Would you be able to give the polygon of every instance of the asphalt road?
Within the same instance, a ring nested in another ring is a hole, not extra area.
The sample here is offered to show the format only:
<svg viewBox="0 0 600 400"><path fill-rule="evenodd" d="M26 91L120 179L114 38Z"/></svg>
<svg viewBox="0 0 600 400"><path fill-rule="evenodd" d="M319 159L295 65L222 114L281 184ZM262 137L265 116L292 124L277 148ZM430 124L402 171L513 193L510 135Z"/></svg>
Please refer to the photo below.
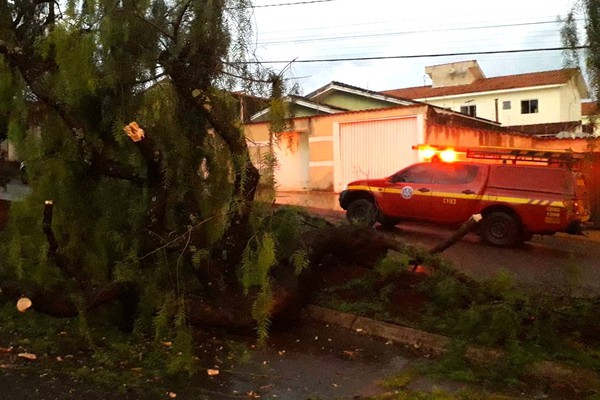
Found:
<svg viewBox="0 0 600 400"><path fill-rule="evenodd" d="M590 232L590 237L561 234L550 236L534 236L533 240L517 248L496 248L483 243L477 235L469 234L450 248L444 251L442 255L453 262L457 268L476 278L484 279L494 276L503 270L509 272L519 282L555 292L581 296L595 296L600 294L600 232ZM425 225L407 223L398 225L391 234L398 239L414 245L421 245L427 248L434 246L449 236L452 230Z"/></svg>
<svg viewBox="0 0 600 400"><path fill-rule="evenodd" d="M558 234L551 236L536 236L529 242L520 247L508 249L495 248L485 244L474 234L469 234L453 246L443 252L442 255L453 262L457 268L476 278L489 278L504 270L510 272L518 282L556 292L579 296L600 296L600 231L590 231L590 238L563 234ZM328 192L280 192L277 197L277 204L292 204L305 207L310 211L334 220L345 220L345 212L340 208L335 194ZM391 234L397 238L411 244L423 245L427 248L434 246L449 236L454 231L443 228L413 223L400 223Z"/></svg>

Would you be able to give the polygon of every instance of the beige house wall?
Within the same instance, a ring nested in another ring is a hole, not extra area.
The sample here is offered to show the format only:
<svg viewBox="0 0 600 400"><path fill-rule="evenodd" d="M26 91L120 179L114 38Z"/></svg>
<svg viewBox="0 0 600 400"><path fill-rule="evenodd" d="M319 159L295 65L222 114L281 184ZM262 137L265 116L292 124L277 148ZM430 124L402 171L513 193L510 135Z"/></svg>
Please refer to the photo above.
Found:
<svg viewBox="0 0 600 400"><path fill-rule="evenodd" d="M566 85L561 88L559 93L560 99L560 115L561 121L577 121L582 120L581 109L582 99L579 93L574 86L570 85Z"/></svg>
<svg viewBox="0 0 600 400"><path fill-rule="evenodd" d="M480 146L494 146L531 148L533 145L533 140L531 136L504 133L497 131L467 128L458 126L435 124L431 124L427 126L426 137L426 143L433 146L461 148Z"/></svg>
<svg viewBox="0 0 600 400"><path fill-rule="evenodd" d="M334 171L334 165L328 166L311 166L309 172L310 185L312 190L329 191L333 191Z"/></svg>
<svg viewBox="0 0 600 400"><path fill-rule="evenodd" d="M309 160L314 163L321 162L333 162L334 158L333 143L333 139L326 141L313 141L311 142L309 137L310 149L310 156Z"/></svg>

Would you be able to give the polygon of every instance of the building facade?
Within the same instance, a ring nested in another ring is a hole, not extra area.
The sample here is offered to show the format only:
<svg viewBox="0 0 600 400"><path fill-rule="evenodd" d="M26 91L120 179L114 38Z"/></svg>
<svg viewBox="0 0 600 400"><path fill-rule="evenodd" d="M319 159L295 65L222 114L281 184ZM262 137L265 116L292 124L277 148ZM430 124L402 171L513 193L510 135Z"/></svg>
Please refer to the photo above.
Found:
<svg viewBox="0 0 600 400"><path fill-rule="evenodd" d="M523 132L535 134L540 133L547 134L556 133L565 129L581 131L581 101L589 96L587 86L579 69L574 68L487 78L475 60L426 67L426 72L432 80L432 85L382 91L384 94L412 99L470 115L494 121Z"/></svg>

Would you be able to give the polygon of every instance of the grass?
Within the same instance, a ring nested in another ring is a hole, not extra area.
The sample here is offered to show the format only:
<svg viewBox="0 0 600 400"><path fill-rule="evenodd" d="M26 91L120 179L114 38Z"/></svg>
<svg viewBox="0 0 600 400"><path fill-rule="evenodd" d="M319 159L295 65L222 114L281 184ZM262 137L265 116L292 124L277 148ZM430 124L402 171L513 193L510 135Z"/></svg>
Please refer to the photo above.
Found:
<svg viewBox="0 0 600 400"><path fill-rule="evenodd" d="M508 273L502 272L492 279L482 282L462 281L459 277L436 271L415 281L415 275L406 271L402 262L397 265L396 274L390 260L385 260L374 270L369 270L360 278L354 278L322 292L316 300L318 304L345 312L396 323L448 336L454 339L453 344L444 357L422 371L434 377L445 377L466 382L484 382L497 387L518 385L529 364L539 360L551 360L600 372L600 328L596 321L600 311L600 302L595 299L578 299L565 296L555 297L547 293L528 291L516 285ZM464 361L466 344L487 346L504 350L506 357L498 362L481 368ZM417 305L414 299L426 299Z"/></svg>

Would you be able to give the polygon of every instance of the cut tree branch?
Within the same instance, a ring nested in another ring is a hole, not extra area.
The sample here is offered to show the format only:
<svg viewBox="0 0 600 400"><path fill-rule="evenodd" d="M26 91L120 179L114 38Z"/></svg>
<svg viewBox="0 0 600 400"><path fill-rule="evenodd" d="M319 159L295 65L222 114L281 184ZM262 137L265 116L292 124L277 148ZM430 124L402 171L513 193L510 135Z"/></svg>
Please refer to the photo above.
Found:
<svg viewBox="0 0 600 400"><path fill-rule="evenodd" d="M75 268L73 268L72 264L59 253L58 249L59 247L58 242L52 229L53 209L53 200L46 200L45 202L43 216L43 231L46 237L48 244L48 259L52 262L68 277L72 279L82 288L87 287L87 279Z"/></svg>
<svg viewBox="0 0 600 400"><path fill-rule="evenodd" d="M438 244L429 250L429 254L435 254L440 253L453 245L468 233L474 230L482 219L482 214L474 214L464 223L449 237L445 241Z"/></svg>
<svg viewBox="0 0 600 400"><path fill-rule="evenodd" d="M55 262L57 258L58 244L51 226L53 217L53 200L46 200L44 205L43 222L43 230L46 236L47 241L49 246L47 254L49 259Z"/></svg>

